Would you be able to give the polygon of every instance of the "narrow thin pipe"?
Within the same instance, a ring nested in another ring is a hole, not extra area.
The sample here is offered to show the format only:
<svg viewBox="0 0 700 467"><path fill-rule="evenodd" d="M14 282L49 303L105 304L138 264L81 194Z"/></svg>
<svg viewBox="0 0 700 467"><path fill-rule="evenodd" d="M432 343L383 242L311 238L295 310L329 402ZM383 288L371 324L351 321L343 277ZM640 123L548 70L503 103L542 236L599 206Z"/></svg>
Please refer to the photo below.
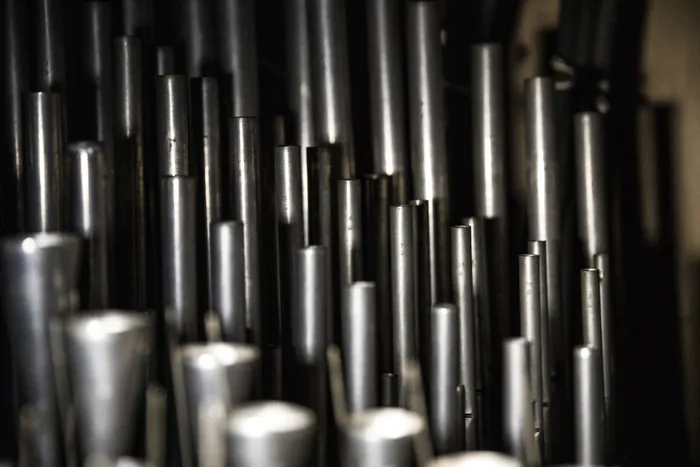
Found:
<svg viewBox="0 0 700 467"><path fill-rule="evenodd" d="M454 304L435 304L431 313L432 326L430 380L430 410L431 427L436 453L443 454L458 451L460 441L459 437L458 416L457 386L459 385L459 359L454 357L459 355L459 317L457 309Z"/></svg>
<svg viewBox="0 0 700 467"><path fill-rule="evenodd" d="M212 307L219 319L223 339L227 342L246 342L245 288L244 251L244 227L242 223L237 221L216 222L212 227L211 263L212 267Z"/></svg>
<svg viewBox="0 0 700 467"><path fill-rule="evenodd" d="M339 170L340 177L347 179L355 177L355 161L351 107L349 65L348 61L345 0L306 0L309 55L311 71L314 114L314 124L317 144L328 144L338 147L341 155Z"/></svg>
<svg viewBox="0 0 700 467"><path fill-rule="evenodd" d="M423 200L413 200L410 204L413 210L413 233L415 262L414 275L414 285L416 296L416 317L418 356L420 362L423 379L427 381L430 355L431 325L431 311L435 300L431 293L430 284L430 273L431 261L429 243L429 210L428 203Z"/></svg>
<svg viewBox="0 0 700 467"><path fill-rule="evenodd" d="M171 75L175 75L177 72L175 51L173 47L164 46L156 47L156 72L157 76Z"/></svg>
<svg viewBox="0 0 700 467"><path fill-rule="evenodd" d="M180 75L165 75L157 77L158 139L158 148L160 163L159 176L184 176L190 174L189 163L189 137L188 114L188 92L186 76Z"/></svg>
<svg viewBox="0 0 700 467"><path fill-rule="evenodd" d="M214 4L211 0L186 0L184 8L185 13L186 47L185 52L187 67L187 73L190 78L197 77L210 76L215 70L216 59L217 55Z"/></svg>
<svg viewBox="0 0 700 467"><path fill-rule="evenodd" d="M196 258L196 181L191 177L174 176L163 178L161 182L161 213L163 300L164 309L173 312L175 329L178 339L189 341L196 340L198 332L198 316Z"/></svg>
<svg viewBox="0 0 700 467"><path fill-rule="evenodd" d="M234 218L244 223L244 263L246 286L246 321L250 338L249 341L259 345L262 340L262 329L260 276L260 253L259 242L260 234L259 217L259 178L258 125L255 118L242 117L229 120L230 152L233 168L231 176L233 191Z"/></svg>
<svg viewBox="0 0 700 467"><path fill-rule="evenodd" d="M407 184L409 151L406 130L407 123L405 117L405 88L403 72L403 43L401 31L401 2L397 0L380 0L368 2L366 12L368 40L368 60L373 151L375 173L390 174L396 191L391 195L401 202L408 199L408 188Z"/></svg>
<svg viewBox="0 0 700 467"><path fill-rule="evenodd" d="M272 138L274 146L283 146L288 145L288 140L292 138L287 137L287 120L285 116L280 114L274 116L272 126L272 132L273 136Z"/></svg>
<svg viewBox="0 0 700 467"><path fill-rule="evenodd" d="M342 311L342 337L346 379L348 411L352 413L361 411L378 406L378 382L379 374L377 366L376 319L376 292L374 283L364 282L358 282L344 287L344 297Z"/></svg>
<svg viewBox="0 0 700 467"><path fill-rule="evenodd" d="M81 236L84 240L84 246L81 287L81 306L91 309L99 309L108 307L110 297L109 271L111 263L109 257L109 234L107 220L107 195L106 154L101 144L92 142L71 143L67 148L66 155L67 197L66 210L68 214L66 218L67 229Z"/></svg>
<svg viewBox="0 0 700 467"><path fill-rule="evenodd" d="M580 278L581 290L581 300L583 340L583 345L597 348L602 350L603 346L601 318L600 274L598 269L582 269Z"/></svg>
<svg viewBox="0 0 700 467"><path fill-rule="evenodd" d="M363 279L363 251L364 247L362 236L362 187L361 180L338 180L338 234L340 269L339 279L342 288L356 281Z"/></svg>
<svg viewBox="0 0 700 467"><path fill-rule="evenodd" d="M471 230L472 286L473 284L476 330L477 334L476 357L477 361L476 376L477 390L484 390L489 386L492 376L492 360L491 356L492 352L490 294L488 268L486 260L486 249L484 219L477 217L472 217L464 220Z"/></svg>
<svg viewBox="0 0 700 467"><path fill-rule="evenodd" d="M601 319L602 339L602 349L604 384L605 410L607 429L607 444L608 460L612 461L616 452L616 431L615 364L613 317L611 290L611 282L612 278L609 257L607 253L595 255L595 266L599 269L600 280Z"/></svg>
<svg viewBox="0 0 700 467"><path fill-rule="evenodd" d="M31 24L35 27L36 53L35 64L36 84L41 91L52 92L61 92L66 90L66 66L64 38L65 34L65 24L63 16L65 12L63 7L66 2L51 0L38 0L33 3L34 20Z"/></svg>
<svg viewBox="0 0 700 467"><path fill-rule="evenodd" d="M604 440L605 430L604 421L603 370L600 349L584 346L574 349L574 399L575 445L575 459L578 464L587 465L604 465Z"/></svg>

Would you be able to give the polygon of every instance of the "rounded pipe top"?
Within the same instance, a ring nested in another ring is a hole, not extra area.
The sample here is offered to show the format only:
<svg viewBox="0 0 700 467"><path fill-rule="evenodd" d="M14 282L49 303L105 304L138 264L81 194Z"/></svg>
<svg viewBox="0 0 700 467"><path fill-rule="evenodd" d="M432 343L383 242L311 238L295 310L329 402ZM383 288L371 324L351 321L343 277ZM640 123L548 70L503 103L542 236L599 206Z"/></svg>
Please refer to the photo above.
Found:
<svg viewBox="0 0 700 467"><path fill-rule="evenodd" d="M515 458L509 456L501 453L482 451L484 452L476 452L462 453L439 457L430 463L428 467L460 467L464 466L473 467L521 467L522 463Z"/></svg>
<svg viewBox="0 0 700 467"><path fill-rule="evenodd" d="M232 411L228 419L227 432L237 437L254 438L266 438L301 432L314 428L316 423L316 415L310 410L294 404L280 401L261 401L242 406Z"/></svg>
<svg viewBox="0 0 700 467"><path fill-rule="evenodd" d="M253 346L243 344L225 343L211 343L203 344L189 344L181 347L182 357L184 363L204 369L217 368L221 366L227 367L252 363L259 359L259 352L257 348Z"/></svg>
<svg viewBox="0 0 700 467"><path fill-rule="evenodd" d="M378 441L387 441L411 437L421 432L425 429L424 419L414 412L399 408L389 408L385 407L359 412L352 414L348 422L346 429L349 434L354 437L363 439L369 442Z"/></svg>
<svg viewBox="0 0 700 467"><path fill-rule="evenodd" d="M74 315L66 318L66 323L72 332L80 334L89 339L96 340L101 340L106 337L113 335L121 334L146 327L150 325L151 321L148 314L138 312L123 310L90 310L78 315Z"/></svg>

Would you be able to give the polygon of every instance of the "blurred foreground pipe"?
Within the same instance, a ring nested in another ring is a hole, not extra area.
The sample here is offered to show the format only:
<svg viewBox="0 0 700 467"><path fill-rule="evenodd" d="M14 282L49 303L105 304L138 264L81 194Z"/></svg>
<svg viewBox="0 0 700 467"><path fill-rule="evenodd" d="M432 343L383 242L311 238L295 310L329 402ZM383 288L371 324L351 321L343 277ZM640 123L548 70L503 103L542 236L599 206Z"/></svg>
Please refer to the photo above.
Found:
<svg viewBox="0 0 700 467"><path fill-rule="evenodd" d="M484 451L476 452L463 453L446 456L442 456L432 461L427 467L523 467L523 464L515 458L500 453Z"/></svg>
<svg viewBox="0 0 700 467"><path fill-rule="evenodd" d="M227 342L246 342L245 289L244 246L244 227L242 223L237 221L227 221L214 224L212 228L211 262L212 268L212 309L219 319L223 339Z"/></svg>

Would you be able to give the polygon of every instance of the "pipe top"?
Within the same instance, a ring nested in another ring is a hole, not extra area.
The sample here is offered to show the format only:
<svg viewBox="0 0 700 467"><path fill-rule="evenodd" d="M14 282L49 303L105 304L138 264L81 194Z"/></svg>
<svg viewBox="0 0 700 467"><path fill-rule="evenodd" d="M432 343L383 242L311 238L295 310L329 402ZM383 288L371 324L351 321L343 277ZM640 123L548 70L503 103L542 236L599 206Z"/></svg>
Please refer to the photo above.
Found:
<svg viewBox="0 0 700 467"><path fill-rule="evenodd" d="M387 441L409 437L416 435L425 429L424 419L414 412L399 408L391 408L385 407L355 413L351 415L346 429L351 436L363 439L370 442L377 441Z"/></svg>

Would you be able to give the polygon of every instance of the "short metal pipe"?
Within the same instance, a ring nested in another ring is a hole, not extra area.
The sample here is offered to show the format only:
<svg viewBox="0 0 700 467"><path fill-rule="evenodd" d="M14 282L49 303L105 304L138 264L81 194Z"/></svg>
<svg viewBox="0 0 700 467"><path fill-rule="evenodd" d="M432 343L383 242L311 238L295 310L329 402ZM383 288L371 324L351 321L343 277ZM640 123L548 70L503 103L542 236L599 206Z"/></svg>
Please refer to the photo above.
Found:
<svg viewBox="0 0 700 467"><path fill-rule="evenodd" d="M159 175L164 176L189 175L190 171L189 164L189 137L188 114L188 97L187 78L182 75L164 75L158 76L156 85L158 117L158 148L160 163Z"/></svg>
<svg viewBox="0 0 700 467"><path fill-rule="evenodd" d="M577 464L590 465L604 465L604 442L605 430L604 419L603 372L600 348L582 346L574 349L574 408L575 440L575 459Z"/></svg>
<svg viewBox="0 0 700 467"><path fill-rule="evenodd" d="M581 300L583 341L583 345L597 348L602 350L603 346L601 320L600 272L596 269L582 269L580 278L581 290Z"/></svg>
<svg viewBox="0 0 700 467"><path fill-rule="evenodd" d="M339 279L342 287L359 280L363 279L363 258L362 205L362 185L360 180L338 180L338 234L340 269Z"/></svg>
<svg viewBox="0 0 700 467"><path fill-rule="evenodd" d="M238 221L226 221L213 224L212 229L211 263L212 267L212 310L218 316L223 340L227 342L246 342L245 288L244 249L244 225Z"/></svg>
<svg viewBox="0 0 700 467"><path fill-rule="evenodd" d="M156 47L156 72L157 76L174 75L177 73L176 68L176 62L175 51L173 47L164 46Z"/></svg>

